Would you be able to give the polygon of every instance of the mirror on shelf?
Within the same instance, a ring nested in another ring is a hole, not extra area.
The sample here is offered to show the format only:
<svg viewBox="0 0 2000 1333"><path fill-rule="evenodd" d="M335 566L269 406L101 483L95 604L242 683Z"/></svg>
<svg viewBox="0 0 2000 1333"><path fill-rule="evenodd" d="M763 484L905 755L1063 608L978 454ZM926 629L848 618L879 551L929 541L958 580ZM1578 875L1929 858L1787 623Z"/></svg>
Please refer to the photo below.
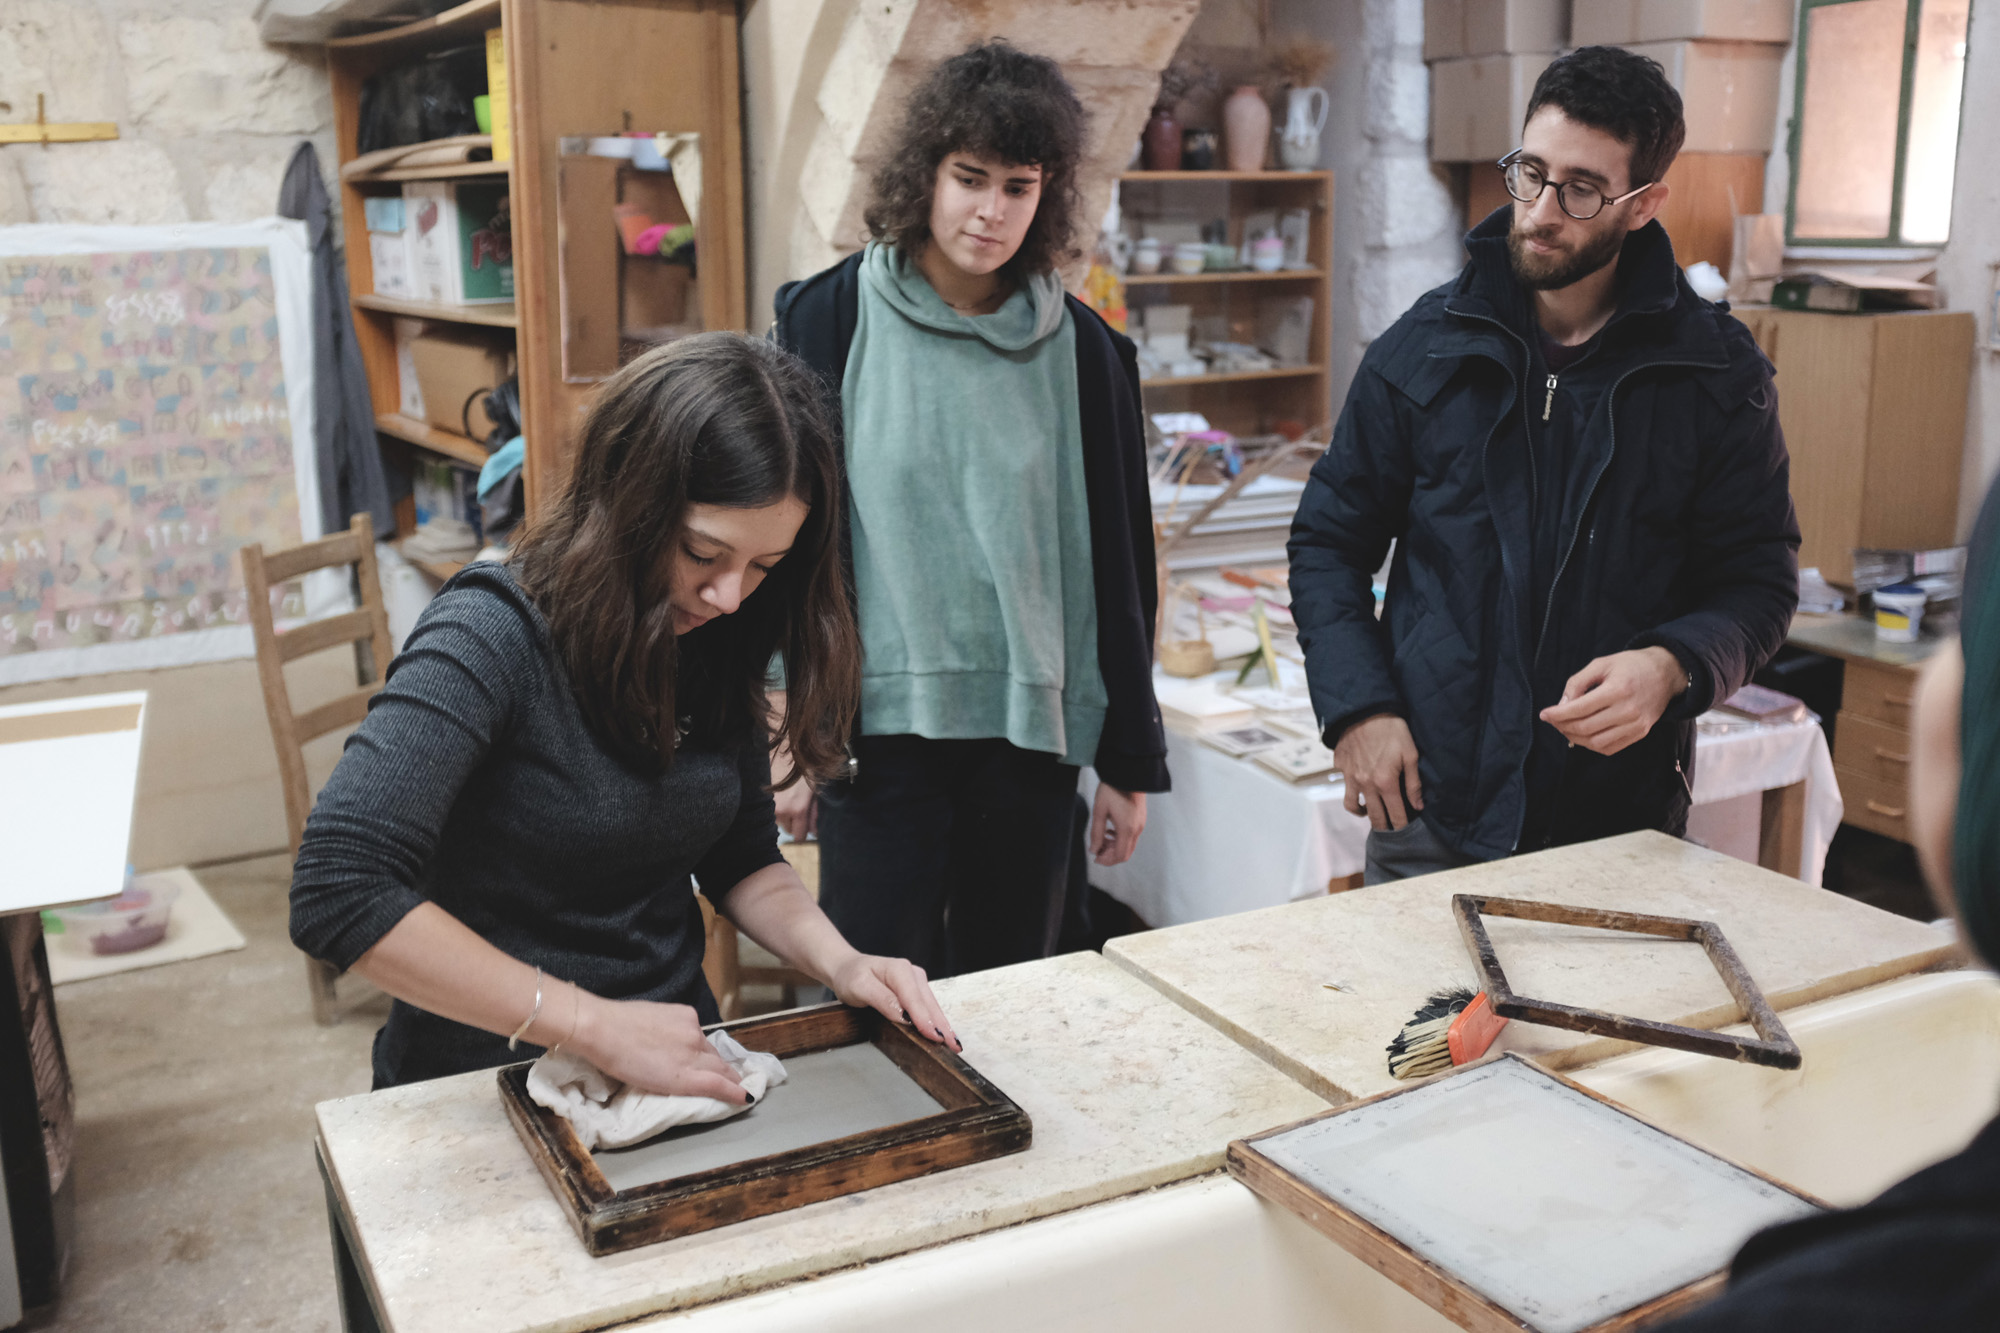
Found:
<svg viewBox="0 0 2000 1333"><path fill-rule="evenodd" d="M629 134L564 137L560 142L558 189L558 236L563 378L575 384L603 379L644 349L705 328L697 258L701 195L701 137L694 133Z"/></svg>

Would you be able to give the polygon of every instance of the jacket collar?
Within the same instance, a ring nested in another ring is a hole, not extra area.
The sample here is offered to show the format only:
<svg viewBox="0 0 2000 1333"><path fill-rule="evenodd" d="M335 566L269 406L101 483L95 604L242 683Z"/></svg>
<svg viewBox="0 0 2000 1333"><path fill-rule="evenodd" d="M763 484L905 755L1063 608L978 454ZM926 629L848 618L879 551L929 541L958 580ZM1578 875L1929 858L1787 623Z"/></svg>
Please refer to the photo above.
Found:
<svg viewBox="0 0 2000 1333"><path fill-rule="evenodd" d="M1606 328L1642 362L1669 361L1721 366L1728 360L1712 311L1688 286L1675 261L1671 243L1657 219L1627 237L1618 262L1618 306ZM1512 208L1501 208L1482 221L1465 238L1469 259L1445 298L1444 308L1463 328L1463 321L1498 322L1525 341L1536 333L1532 299L1513 274L1507 246Z"/></svg>

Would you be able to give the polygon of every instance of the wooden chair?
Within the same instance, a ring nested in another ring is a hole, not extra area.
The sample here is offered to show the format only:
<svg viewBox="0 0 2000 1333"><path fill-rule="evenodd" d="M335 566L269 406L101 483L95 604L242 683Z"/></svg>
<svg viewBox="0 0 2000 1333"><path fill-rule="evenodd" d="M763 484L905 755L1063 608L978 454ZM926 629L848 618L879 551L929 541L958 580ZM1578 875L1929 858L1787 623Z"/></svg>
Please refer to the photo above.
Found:
<svg viewBox="0 0 2000 1333"><path fill-rule="evenodd" d="M776 985L781 991L780 1009L796 1007L799 987L819 984L807 975L786 967L742 963L740 935L730 921L716 913L704 896L701 900L706 930L706 948L703 967L723 1018L730 1021L743 1014L742 988L746 985ZM809 893L818 898L818 843L794 843L782 845L780 850L796 870Z"/></svg>
<svg viewBox="0 0 2000 1333"><path fill-rule="evenodd" d="M307 742L364 719L370 697L379 690L393 650L377 567L371 518L366 513L354 515L346 532L268 555L259 544L246 545L240 551L263 696L278 762L292 854L296 855L313 802L302 748ZM313 621L282 633L275 630L269 590L315 570L354 566L360 609ZM344 644L356 645L357 689L302 713L294 711L284 676L285 662ZM354 1001L341 1005L336 994L336 969L308 957L307 977L314 1018L321 1025L332 1025Z"/></svg>
<svg viewBox="0 0 2000 1333"><path fill-rule="evenodd" d="M266 554L260 545L245 546L241 552L264 699L279 763L291 849L295 856L313 803L302 748L313 739L362 720L393 653L375 557L372 523L367 514L356 514L345 533L275 554ZM278 633L271 614L269 590L307 572L338 566L355 566L362 608ZM367 667L357 654L357 690L302 714L294 712L282 670L285 662L346 643L367 644ZM741 1009L735 928L699 898L708 939L703 968L725 1018L735 1018ZM334 1024L356 1001L340 1002L336 994L336 971L329 965L308 957L307 976L314 1017L322 1025Z"/></svg>

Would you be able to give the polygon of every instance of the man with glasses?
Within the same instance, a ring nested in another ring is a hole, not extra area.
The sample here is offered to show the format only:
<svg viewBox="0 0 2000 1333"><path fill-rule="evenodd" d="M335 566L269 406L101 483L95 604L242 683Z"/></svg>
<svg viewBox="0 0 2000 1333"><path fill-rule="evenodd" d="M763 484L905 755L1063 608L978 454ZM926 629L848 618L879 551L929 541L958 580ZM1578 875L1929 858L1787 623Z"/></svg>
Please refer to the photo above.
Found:
<svg viewBox="0 0 2000 1333"><path fill-rule="evenodd" d="M1742 324L1689 289L1656 216L1669 192L1662 179L1685 137L1680 99L1654 61L1614 47L1587 47L1555 60L1534 87L1519 149L1498 163L1515 203L1485 219L1466 238L1469 261L1455 281L1427 294L1369 349L1353 382L1331 446L1314 467L1290 537L1292 597L1316 712L1345 777L1347 808L1370 817L1369 883L1645 828L1682 833L1690 805L1695 717L1742 686L1782 643L1796 602L1797 531L1770 367ZM1370 581L1395 543L1380 619Z"/></svg>

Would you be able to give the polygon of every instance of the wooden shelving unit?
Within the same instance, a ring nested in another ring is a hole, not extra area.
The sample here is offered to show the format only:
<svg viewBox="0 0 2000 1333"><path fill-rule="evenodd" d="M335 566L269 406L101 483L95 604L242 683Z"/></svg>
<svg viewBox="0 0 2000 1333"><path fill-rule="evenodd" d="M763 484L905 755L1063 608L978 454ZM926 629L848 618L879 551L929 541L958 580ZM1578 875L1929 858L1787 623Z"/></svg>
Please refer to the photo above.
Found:
<svg viewBox="0 0 2000 1333"><path fill-rule="evenodd" d="M1168 285L1253 282L1320 281L1329 276L1321 269L1265 271L1241 270L1184 274L1163 272L1155 274L1129 273L1124 278L1127 285Z"/></svg>
<svg viewBox="0 0 2000 1333"><path fill-rule="evenodd" d="M1141 382L1147 412L1198 410L1216 427L1240 434L1261 433L1287 422L1309 429L1329 419L1332 409L1329 375L1332 300L1331 237L1334 179L1331 172L1132 171L1121 175L1121 211L1129 223L1163 219L1203 222L1224 218L1230 244L1241 244L1246 220L1252 213L1306 209L1310 214L1305 270L1126 274L1128 305L1138 310L1153 304L1189 304L1197 318L1220 316L1226 319L1232 340L1254 344L1257 301L1273 296L1312 295L1314 307L1306 364L1267 370L1149 379Z"/></svg>
<svg viewBox="0 0 2000 1333"><path fill-rule="evenodd" d="M371 293L351 296L351 303L360 308L390 315L398 315L436 321L455 322L513 330L518 326L517 304L452 305L393 297L378 296Z"/></svg>
<svg viewBox="0 0 2000 1333"><path fill-rule="evenodd" d="M553 494L567 470L574 426L597 382L563 379L559 219L560 142L564 137L612 135L635 131L702 135L700 251L703 324L710 328L744 329L743 182L735 0L471 0L434 17L328 43L339 162L356 158L362 83L379 71L462 46L483 46L490 30L501 29L507 61L512 160L384 170L340 180L346 256L357 339L370 380L377 429L387 449L418 449L475 468L488 456L479 442L401 415L393 322L399 317L460 324L513 344L519 371L526 453L524 475L531 514ZM515 304L452 306L375 295L363 200L393 192L406 180L482 179L508 181L516 297ZM455 565L420 562L434 576L447 577ZM399 518L405 534L415 526L407 503ZM574 225L613 225L608 218L578 220Z"/></svg>
<svg viewBox="0 0 2000 1333"><path fill-rule="evenodd" d="M463 163L388 169L351 175L344 178L348 183L359 185L374 183L397 183L416 180L458 179L488 177L504 177L509 174L507 164L488 161L475 161Z"/></svg>
<svg viewBox="0 0 2000 1333"><path fill-rule="evenodd" d="M1196 376L1166 377L1141 381L1142 389L1185 389L1208 385L1226 384L1285 379L1310 376L1323 376L1326 371L1314 366L1288 367L1265 370L1219 373Z"/></svg>
<svg viewBox="0 0 2000 1333"><path fill-rule="evenodd" d="M452 577L465 568L466 562L433 560L409 555L405 550L403 541L399 540L390 543L406 561L437 581L442 582Z"/></svg>
<svg viewBox="0 0 2000 1333"><path fill-rule="evenodd" d="M475 468L483 466L489 455L482 444L456 432L442 429L399 413L389 413L376 416L376 429L381 433L417 446Z"/></svg>

